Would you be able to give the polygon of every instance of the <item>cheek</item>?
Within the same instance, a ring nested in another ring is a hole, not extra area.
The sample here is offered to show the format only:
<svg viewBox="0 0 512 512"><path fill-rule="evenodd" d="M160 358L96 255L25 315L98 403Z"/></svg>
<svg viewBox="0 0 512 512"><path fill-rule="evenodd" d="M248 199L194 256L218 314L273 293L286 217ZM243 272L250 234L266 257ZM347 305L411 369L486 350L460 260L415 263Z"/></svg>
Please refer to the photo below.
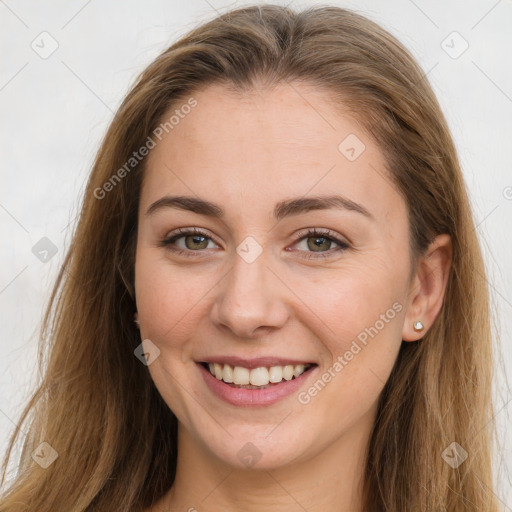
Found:
<svg viewBox="0 0 512 512"><path fill-rule="evenodd" d="M314 313L321 317L320 328L315 334L324 346L324 358L322 362L322 372L302 397L301 404L317 402L315 406L323 410L317 416L331 419L336 424L341 410L347 423L354 421L376 401L392 369L402 342L401 335L405 309L403 297L407 289L406 280L402 274L389 272L383 273L379 266L368 266L340 270L328 280L303 281L301 288Z"/></svg>
<svg viewBox="0 0 512 512"><path fill-rule="evenodd" d="M141 339L149 339L160 349L160 355L148 368L154 383L166 403L181 420L187 417L186 424L192 424L187 403L187 393L183 393L182 388L190 377L192 367L195 363L191 362L189 341L198 329L198 315L204 315L205 293L212 287L205 284L209 274L203 272L200 276L186 269L171 264L160 251L149 248L138 248L135 267L135 279L137 307L141 328Z"/></svg>
<svg viewBox="0 0 512 512"><path fill-rule="evenodd" d="M401 332L400 324L401 312L404 308L404 298L407 292L407 280L402 273L390 268L383 268L373 260L372 264L347 265L343 268L316 274L311 280L303 276L299 279L295 278L294 290L300 290L300 297L304 303L304 308L315 314L324 328L324 332L317 337L329 344L330 352L337 355L345 351L350 342L361 334L360 339L364 341L364 333L376 326L378 331L395 338L397 333Z"/></svg>
<svg viewBox="0 0 512 512"><path fill-rule="evenodd" d="M137 306L144 336L161 341L168 339L180 340L188 333L192 332L198 314L204 307L207 301L208 293L215 284L215 272L193 272L189 268L172 265L166 260L165 255L159 254L155 251L142 249L137 253L136 266L136 285Z"/></svg>
<svg viewBox="0 0 512 512"><path fill-rule="evenodd" d="M326 445L358 423L364 416L371 413L392 368L401 343L401 313L399 301L406 286L404 276L395 269L392 273L374 254L355 263L346 262L337 269L284 266L273 267L286 286L277 281L276 288L265 290L269 299L285 301L291 316L283 327L282 336L298 336L311 354L319 357L320 371L310 387L294 398L292 404L296 420L300 426L300 439L295 440L296 430L275 430L276 453L288 446L292 452L297 445L314 446ZM161 395L186 428L203 438L212 432L211 415L204 413L209 410L191 379L191 341L200 343L200 336L213 333L210 313L216 299L229 291L222 282L225 271L216 266L197 266L202 270L192 270L190 266L172 264L155 250L139 249L136 261L137 306L142 326L141 336L154 340L163 356L148 368ZM246 424L235 416L230 420L236 427L238 436L261 440L262 446L269 443L267 426L262 429L259 423ZM228 454L233 448L225 445L225 433L221 432L214 440ZM276 424L271 415L266 421Z"/></svg>

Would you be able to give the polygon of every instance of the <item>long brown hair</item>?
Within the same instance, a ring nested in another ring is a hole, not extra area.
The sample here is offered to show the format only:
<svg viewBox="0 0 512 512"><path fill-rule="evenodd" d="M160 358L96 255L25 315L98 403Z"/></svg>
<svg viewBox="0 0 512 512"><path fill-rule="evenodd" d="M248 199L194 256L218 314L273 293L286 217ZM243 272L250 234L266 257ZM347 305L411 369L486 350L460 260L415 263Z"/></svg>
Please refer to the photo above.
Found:
<svg viewBox="0 0 512 512"><path fill-rule="evenodd" d="M268 84L301 81L323 88L358 119L382 149L391 178L408 205L412 255L417 258L437 234L448 233L452 237L453 257L443 308L431 329L420 343L403 343L389 381L383 390L367 456L364 492L364 511L408 512L413 511L496 512L491 466L491 403L492 353L488 298L484 267L468 197L455 150L444 116L421 68L399 42L381 27L352 11L334 7L313 8L300 12L269 5L234 10L196 28L165 51L143 72L115 115L93 165L77 226L44 319L40 359L43 378L20 419L28 427L18 473L0 503L0 511L140 511L158 500L174 482L177 452L177 420L158 393L147 370L132 353L141 340L135 327L134 264L138 205L145 160L134 166L103 193L97 193L146 141L168 110L201 87L218 82L243 90L262 80ZM58 458L45 470L32 460L31 452L44 440L58 453ZM446 463L441 454L454 441L468 453L468 457L456 470ZM4 464L4 478L17 436L14 432Z"/></svg>

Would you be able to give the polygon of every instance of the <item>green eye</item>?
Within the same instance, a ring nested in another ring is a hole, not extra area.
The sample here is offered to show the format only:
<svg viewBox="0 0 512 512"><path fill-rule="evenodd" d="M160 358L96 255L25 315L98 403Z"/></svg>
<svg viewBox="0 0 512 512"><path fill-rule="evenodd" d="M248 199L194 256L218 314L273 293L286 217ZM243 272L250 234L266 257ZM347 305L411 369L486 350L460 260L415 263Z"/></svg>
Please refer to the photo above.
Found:
<svg viewBox="0 0 512 512"><path fill-rule="evenodd" d="M310 229L305 232L301 233L298 240L295 244L296 246L306 241L305 247L297 252L304 253L303 257L310 259L317 258L328 257L340 251L348 249L350 247L348 243L337 238L331 231L323 230ZM173 234L160 242L160 247L165 247L178 254L189 256L198 256L207 249L210 242L218 247L209 234L196 228L192 229L186 229L180 228L177 233ZM184 239L184 246L177 245L177 241ZM333 244L339 247L332 249Z"/></svg>
<svg viewBox="0 0 512 512"><path fill-rule="evenodd" d="M340 251L348 249L350 247L348 243L337 238L332 232L314 229L310 229L304 233L301 233L301 237L297 245L304 241L306 242L306 250L302 251L298 251L306 253L302 256L308 259L321 258L328 257ZM332 249L332 244L338 245L338 248Z"/></svg>

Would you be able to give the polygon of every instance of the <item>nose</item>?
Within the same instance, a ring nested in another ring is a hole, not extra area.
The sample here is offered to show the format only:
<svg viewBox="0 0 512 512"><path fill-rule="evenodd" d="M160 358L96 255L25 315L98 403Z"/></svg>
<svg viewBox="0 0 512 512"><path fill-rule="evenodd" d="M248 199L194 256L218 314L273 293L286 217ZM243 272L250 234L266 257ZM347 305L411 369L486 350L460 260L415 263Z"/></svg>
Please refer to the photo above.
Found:
<svg viewBox="0 0 512 512"><path fill-rule="evenodd" d="M238 338L253 339L269 333L282 327L287 321L290 315L289 306L286 299L286 288L278 277L275 272L270 269L264 251L255 261L248 263L236 253L234 257L233 267L219 284L218 294L211 310L212 320L220 329L228 330Z"/></svg>

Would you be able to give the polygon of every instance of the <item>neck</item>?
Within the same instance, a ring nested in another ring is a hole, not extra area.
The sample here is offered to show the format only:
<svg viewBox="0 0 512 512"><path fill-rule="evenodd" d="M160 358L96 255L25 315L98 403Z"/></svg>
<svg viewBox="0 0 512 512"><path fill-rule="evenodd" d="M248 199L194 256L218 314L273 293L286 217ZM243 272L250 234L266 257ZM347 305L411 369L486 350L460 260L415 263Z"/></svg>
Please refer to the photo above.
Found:
<svg viewBox="0 0 512 512"><path fill-rule="evenodd" d="M309 459L272 469L241 469L228 466L197 442L180 423L178 434L178 458L176 479L172 488L162 501L166 505L161 510L212 511L237 512L241 510L248 512L259 512L263 509L269 512L288 512L293 509L311 512L362 512L361 489L366 459L366 451L372 422L366 422L366 427L361 428L360 424L354 425L352 429Z"/></svg>

